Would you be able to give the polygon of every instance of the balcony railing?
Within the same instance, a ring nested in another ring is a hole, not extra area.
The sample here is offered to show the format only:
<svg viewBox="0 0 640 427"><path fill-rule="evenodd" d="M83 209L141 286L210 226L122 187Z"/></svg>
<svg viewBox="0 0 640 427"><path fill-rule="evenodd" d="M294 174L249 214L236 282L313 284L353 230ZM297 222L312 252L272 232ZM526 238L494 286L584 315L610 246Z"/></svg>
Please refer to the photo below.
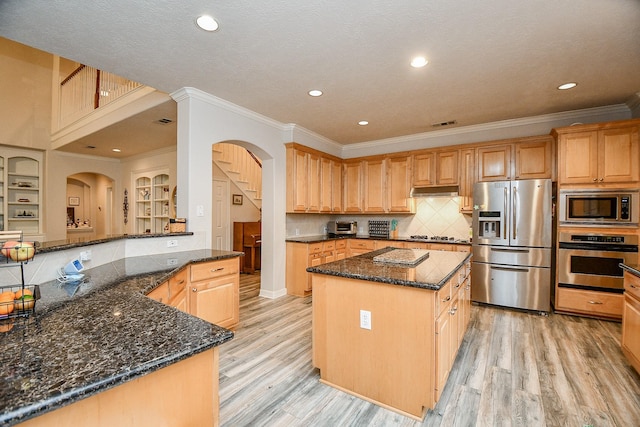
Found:
<svg viewBox="0 0 640 427"><path fill-rule="evenodd" d="M138 88L141 84L107 72L82 64L60 83L59 112L58 129L62 128L86 116L95 110L112 102Z"/></svg>

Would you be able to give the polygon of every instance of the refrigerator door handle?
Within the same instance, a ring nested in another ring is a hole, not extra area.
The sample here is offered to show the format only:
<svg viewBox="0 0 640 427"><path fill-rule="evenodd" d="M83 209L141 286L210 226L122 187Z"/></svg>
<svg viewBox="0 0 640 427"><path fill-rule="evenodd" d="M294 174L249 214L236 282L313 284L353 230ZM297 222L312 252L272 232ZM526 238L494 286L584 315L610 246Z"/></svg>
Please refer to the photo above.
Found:
<svg viewBox="0 0 640 427"><path fill-rule="evenodd" d="M519 272L529 272L529 269L527 268L504 267L495 266L490 266L491 269L504 271Z"/></svg>
<svg viewBox="0 0 640 427"><path fill-rule="evenodd" d="M525 249L507 248L503 248L491 247L490 249L491 251L506 252L510 253L514 252L521 253L529 253L530 251L529 249Z"/></svg>
<svg viewBox="0 0 640 427"><path fill-rule="evenodd" d="M503 218L504 216L503 225L503 238L508 239L507 230L507 222L508 194L508 187L505 186L503 190L504 192L504 211Z"/></svg>
<svg viewBox="0 0 640 427"><path fill-rule="evenodd" d="M514 240L518 237L516 236L517 230L517 197L517 187L515 186L513 187L512 200L512 215L513 213L512 230L513 238Z"/></svg>

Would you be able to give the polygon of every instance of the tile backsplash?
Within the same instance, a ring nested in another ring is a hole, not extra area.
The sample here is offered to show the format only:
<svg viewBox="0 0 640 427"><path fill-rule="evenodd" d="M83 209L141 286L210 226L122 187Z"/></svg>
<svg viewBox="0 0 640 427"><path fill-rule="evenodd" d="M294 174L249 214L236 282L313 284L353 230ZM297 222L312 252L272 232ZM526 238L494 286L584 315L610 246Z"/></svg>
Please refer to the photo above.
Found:
<svg viewBox="0 0 640 427"><path fill-rule="evenodd" d="M306 214L287 214L287 237L316 235L325 233L325 226L328 221L334 219L354 220L358 222L358 235L368 235L368 221L380 219L389 220L394 219L398 220L398 237L407 237L413 235L444 236L453 237L459 239L466 239L470 238L471 216L459 213L459 197L439 197L425 197L416 199L416 215L328 215Z"/></svg>

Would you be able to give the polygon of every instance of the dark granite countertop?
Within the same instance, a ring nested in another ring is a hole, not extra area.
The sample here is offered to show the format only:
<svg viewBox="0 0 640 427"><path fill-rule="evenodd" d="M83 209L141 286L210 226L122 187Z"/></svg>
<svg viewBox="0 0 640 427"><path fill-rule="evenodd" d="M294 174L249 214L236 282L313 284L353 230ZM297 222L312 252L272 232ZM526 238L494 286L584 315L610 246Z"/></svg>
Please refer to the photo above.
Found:
<svg viewBox="0 0 640 427"><path fill-rule="evenodd" d="M55 281L40 285L41 299L37 301L35 316L13 320L10 331L0 333L0 426L10 426L82 399L167 366L233 339L232 332L153 300L143 295L189 264L241 256L241 253L215 250L196 250L168 254L126 258L85 271L85 277L80 285L62 285ZM8 328L7 320L0 322Z"/></svg>
<svg viewBox="0 0 640 427"><path fill-rule="evenodd" d="M166 233L144 234L131 234L109 235L99 237L83 238L81 237L54 241L38 242L37 245L37 253L43 253L52 252L79 247L83 247L96 244L104 243L117 240L130 239L151 238L177 236L184 236L193 235L193 232L180 232L178 233Z"/></svg>
<svg viewBox="0 0 640 427"><path fill-rule="evenodd" d="M388 247L361 255L312 267L307 268L308 272L369 281L434 290L439 290L464 263L471 257L471 253L465 252L443 251L429 251L429 257L414 267L394 264L374 262L373 257L395 249Z"/></svg>
<svg viewBox="0 0 640 427"><path fill-rule="evenodd" d="M387 238L383 237L373 237L361 235L351 236L339 236L317 235L312 236L301 236L287 237L286 242L303 243L315 243L327 241L346 239L362 239L366 240L389 241L421 243L453 244L470 246L471 242L464 240L442 240L420 239L412 239L408 237Z"/></svg>
<svg viewBox="0 0 640 427"><path fill-rule="evenodd" d="M620 263L619 266L626 271L638 277L640 277L640 265L636 264L630 264Z"/></svg>

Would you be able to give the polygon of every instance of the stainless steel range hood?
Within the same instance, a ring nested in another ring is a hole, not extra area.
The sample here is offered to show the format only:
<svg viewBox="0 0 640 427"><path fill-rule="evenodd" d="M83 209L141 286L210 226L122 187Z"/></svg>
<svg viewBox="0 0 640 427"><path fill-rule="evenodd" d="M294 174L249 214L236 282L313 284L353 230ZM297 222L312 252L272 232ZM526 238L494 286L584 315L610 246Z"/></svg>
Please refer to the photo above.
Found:
<svg viewBox="0 0 640 427"><path fill-rule="evenodd" d="M455 186L441 186L419 187L413 187L410 193L410 196L415 198L420 197L450 197L459 195L459 187L454 185Z"/></svg>

